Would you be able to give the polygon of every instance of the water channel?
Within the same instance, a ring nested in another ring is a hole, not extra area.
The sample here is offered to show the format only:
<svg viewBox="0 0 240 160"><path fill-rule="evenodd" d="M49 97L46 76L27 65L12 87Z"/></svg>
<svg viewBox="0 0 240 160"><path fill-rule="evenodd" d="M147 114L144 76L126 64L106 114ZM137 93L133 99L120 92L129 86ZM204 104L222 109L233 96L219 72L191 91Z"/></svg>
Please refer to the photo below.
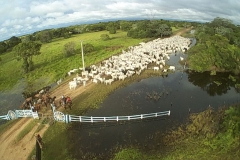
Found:
<svg viewBox="0 0 240 160"><path fill-rule="evenodd" d="M75 137L72 145L79 148L75 152L75 156L80 159L84 152L85 153L105 155L109 154L109 150L115 147L137 145L141 145L145 144L145 147L154 145L158 145L154 138L154 135L159 132L165 132L166 130L185 122L189 114L189 112L194 113L202 111L206 109L210 106L216 109L221 106L239 103L240 101L239 91L234 88L234 83L229 80L227 73L219 73L215 76L210 76L209 72L204 73L186 72L182 70L183 66L178 63L180 56L185 56L182 54L172 54L170 63L168 64L177 66L177 71L165 77L151 77L131 84L124 88L118 89L113 93L102 103L100 108L87 113L88 116L121 116L164 111L169 110L171 111L171 116L141 121L134 121L122 123L118 122L90 124L74 124L74 128L72 136Z"/></svg>

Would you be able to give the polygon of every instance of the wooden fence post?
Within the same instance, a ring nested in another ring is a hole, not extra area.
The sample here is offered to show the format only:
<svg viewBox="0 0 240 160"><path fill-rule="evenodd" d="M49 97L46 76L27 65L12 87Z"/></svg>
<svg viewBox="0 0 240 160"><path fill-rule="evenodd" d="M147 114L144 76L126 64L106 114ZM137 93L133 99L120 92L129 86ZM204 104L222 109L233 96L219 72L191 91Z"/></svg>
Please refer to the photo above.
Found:
<svg viewBox="0 0 240 160"><path fill-rule="evenodd" d="M41 160L41 152L43 145L42 139L40 135L36 133L35 135L36 139L36 160Z"/></svg>

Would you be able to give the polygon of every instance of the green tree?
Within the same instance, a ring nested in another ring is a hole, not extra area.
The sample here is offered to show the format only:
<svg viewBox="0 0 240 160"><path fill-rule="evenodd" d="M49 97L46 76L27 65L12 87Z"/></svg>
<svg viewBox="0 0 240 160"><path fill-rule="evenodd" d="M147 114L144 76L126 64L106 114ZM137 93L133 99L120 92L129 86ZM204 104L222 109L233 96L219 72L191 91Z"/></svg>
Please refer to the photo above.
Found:
<svg viewBox="0 0 240 160"><path fill-rule="evenodd" d="M1 54L7 51L7 44L4 42L0 42L0 54Z"/></svg>
<svg viewBox="0 0 240 160"><path fill-rule="evenodd" d="M214 19L210 24L209 22L210 27L215 28L221 27L228 28L233 28L231 29L235 28L235 26L232 22L231 20L225 18L217 17L215 18Z"/></svg>
<svg viewBox="0 0 240 160"><path fill-rule="evenodd" d="M150 21L148 20L142 20L144 21L139 21L137 24L137 28L140 30L146 31L150 23Z"/></svg>
<svg viewBox="0 0 240 160"><path fill-rule="evenodd" d="M134 38L139 38L138 34L139 30L135 28L136 29L130 29L127 34L127 36Z"/></svg>
<svg viewBox="0 0 240 160"><path fill-rule="evenodd" d="M132 23L127 21L121 21L120 24L120 29L124 31L129 31L132 27Z"/></svg>
<svg viewBox="0 0 240 160"><path fill-rule="evenodd" d="M71 32L68 32L64 33L63 37L66 39L71 37Z"/></svg>
<svg viewBox="0 0 240 160"><path fill-rule="evenodd" d="M23 61L23 63L22 67L24 72L26 73L34 69L34 64L32 60L32 57L36 55L40 55L41 54L40 50L41 48L41 44L34 42L23 42L21 43L20 43L16 46L13 49L16 55L18 60L22 59Z"/></svg>
<svg viewBox="0 0 240 160"><path fill-rule="evenodd" d="M157 34L160 35L161 39L163 36L170 36L172 34L172 30L171 27L170 27L166 24L161 24L157 30Z"/></svg>
<svg viewBox="0 0 240 160"><path fill-rule="evenodd" d="M201 39L197 45L193 47L188 51L189 55L188 57L190 68L199 72L210 71L218 71L231 72L238 73L236 72L240 69L238 67L240 63L239 62L240 57L239 48L229 44L229 42L227 38L221 35L215 34L217 35L210 36L204 33L202 33L197 36Z"/></svg>
<svg viewBox="0 0 240 160"><path fill-rule="evenodd" d="M109 32L111 34L115 34L117 29L119 28L119 24L116 22L109 22L106 27L106 28Z"/></svg>
<svg viewBox="0 0 240 160"><path fill-rule="evenodd" d="M37 32L37 36L36 34L38 40L39 40L43 43L47 43L51 42L52 38L52 32L49 30L44 30L46 31L42 31L38 33Z"/></svg>
<svg viewBox="0 0 240 160"><path fill-rule="evenodd" d="M73 42L69 42L65 44L63 49L63 53L64 53L66 57L71 56L73 53L74 55L75 49L75 43Z"/></svg>
<svg viewBox="0 0 240 160"><path fill-rule="evenodd" d="M25 35L25 36L21 38L22 42L24 42L35 41L36 40L34 36L31 34L29 35Z"/></svg>
<svg viewBox="0 0 240 160"><path fill-rule="evenodd" d="M7 41L8 49L10 49L19 44L20 42L21 44L21 39L15 36L12 36L8 41L8 43Z"/></svg>
<svg viewBox="0 0 240 160"><path fill-rule="evenodd" d="M111 28L110 30L109 28L109 34L116 34L116 29L115 28Z"/></svg>

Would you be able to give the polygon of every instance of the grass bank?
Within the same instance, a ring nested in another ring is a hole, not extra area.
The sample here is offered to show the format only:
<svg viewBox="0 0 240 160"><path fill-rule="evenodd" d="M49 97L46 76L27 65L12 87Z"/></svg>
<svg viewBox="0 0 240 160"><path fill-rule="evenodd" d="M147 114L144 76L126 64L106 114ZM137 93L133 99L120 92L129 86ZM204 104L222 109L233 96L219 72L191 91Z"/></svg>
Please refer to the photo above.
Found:
<svg viewBox="0 0 240 160"><path fill-rule="evenodd" d="M222 108L217 111L215 111L210 108L202 112L196 114L192 114L189 119L188 123L177 128L164 135L156 136L155 139L163 143L166 146L163 148L157 147L152 150L151 154L145 152L143 148L139 148L135 147L125 148L116 153L113 158L114 160L141 159L146 159L156 160L160 159L165 160L181 159L186 160L213 160L226 159L236 160L240 158L240 140L239 142L240 134L240 123L239 119L240 115L240 110L239 105L230 107Z"/></svg>

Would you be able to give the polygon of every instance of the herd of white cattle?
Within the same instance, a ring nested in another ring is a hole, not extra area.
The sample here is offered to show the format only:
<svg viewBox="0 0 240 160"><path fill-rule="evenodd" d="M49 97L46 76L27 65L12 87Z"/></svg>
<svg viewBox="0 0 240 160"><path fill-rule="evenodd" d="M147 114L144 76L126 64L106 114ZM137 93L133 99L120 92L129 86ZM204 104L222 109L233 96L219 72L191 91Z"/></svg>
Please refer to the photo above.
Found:
<svg viewBox="0 0 240 160"><path fill-rule="evenodd" d="M107 85L111 85L111 83L117 80L124 80L125 78L133 76L135 74L140 75L143 70L148 68L148 65L153 63L153 67L149 68L157 71L167 72L168 70L175 71L175 66L166 66L165 61L170 59L169 54L174 53L180 52L184 52L189 49L191 42L190 38L186 38L179 36L173 36L173 37L161 39L160 38L150 41L146 43L142 42L137 46L130 46L128 51L122 51L122 54L115 56L113 56L108 59L103 61L98 65L90 65L90 71L82 71L80 76L79 73L73 80L69 82L69 88L74 90L77 86L81 85L85 86L87 82L91 81L94 83L103 83ZM78 71L80 69L73 69L68 72L68 76ZM181 62L183 59L183 57L180 57Z"/></svg>

